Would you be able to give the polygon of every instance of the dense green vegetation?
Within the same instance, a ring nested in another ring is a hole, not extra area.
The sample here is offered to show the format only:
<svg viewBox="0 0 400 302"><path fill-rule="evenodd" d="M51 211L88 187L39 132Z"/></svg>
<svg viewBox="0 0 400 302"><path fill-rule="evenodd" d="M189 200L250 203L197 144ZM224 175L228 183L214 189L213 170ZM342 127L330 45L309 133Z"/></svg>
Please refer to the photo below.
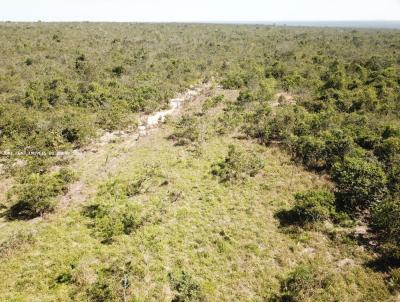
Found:
<svg viewBox="0 0 400 302"><path fill-rule="evenodd" d="M0 264L0 273L7 279L0 283L0 299L20 301L40 299L46 300L131 301L387 301L394 300L400 288L400 34L397 30L369 30L302 28L233 25L48 23L0 23L0 149L5 195L0 201L0 252L11 264ZM118 140L74 163L56 153L85 147L103 131L137 128L138 116L168 107L168 99L201 81L213 83L212 89L156 132L155 138L146 137L134 151L131 145L118 145ZM58 208L59 200L76 180L86 184L84 202ZM366 227L366 234L355 233L356 226ZM36 280L29 287L26 280Z"/></svg>
<svg viewBox="0 0 400 302"><path fill-rule="evenodd" d="M67 189L67 185L74 180L74 176L72 172L66 169L62 169L56 173L36 174L34 173L21 179L19 183L8 192L10 198L13 204L10 208L7 216L12 219L26 219L33 218L54 210L54 202L53 198L55 197Z"/></svg>

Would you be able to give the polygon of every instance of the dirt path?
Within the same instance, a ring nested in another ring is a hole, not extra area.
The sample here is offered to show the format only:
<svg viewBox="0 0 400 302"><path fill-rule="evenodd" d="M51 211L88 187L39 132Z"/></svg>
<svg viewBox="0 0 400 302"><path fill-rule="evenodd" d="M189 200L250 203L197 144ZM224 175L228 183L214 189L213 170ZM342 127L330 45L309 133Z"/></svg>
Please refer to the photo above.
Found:
<svg viewBox="0 0 400 302"><path fill-rule="evenodd" d="M77 172L79 180L71 185L66 195L60 196L58 206L61 210L67 208L70 204L83 202L92 196L95 192L96 186L93 184L106 179L115 173L121 165L123 165L132 150L136 147L141 144L142 138L153 134L166 119L167 116L173 116L179 114L185 102L192 102L203 96L211 89L211 83L207 83L194 86L169 101L170 107L169 109L156 112L150 115L140 117L139 125L137 129L133 131L124 131L106 132L95 142L84 149L73 151L71 168Z"/></svg>

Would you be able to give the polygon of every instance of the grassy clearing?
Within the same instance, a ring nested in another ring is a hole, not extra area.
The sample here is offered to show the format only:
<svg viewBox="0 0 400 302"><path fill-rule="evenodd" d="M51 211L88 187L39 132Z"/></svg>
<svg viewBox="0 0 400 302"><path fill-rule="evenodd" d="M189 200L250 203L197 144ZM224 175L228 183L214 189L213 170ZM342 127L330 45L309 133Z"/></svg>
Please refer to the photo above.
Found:
<svg viewBox="0 0 400 302"><path fill-rule="evenodd" d="M273 301L290 297L296 301L388 301L389 295L381 275L366 268L364 264L373 258L348 237L344 229L325 224L307 229L282 225L276 215L279 211L292 208L294 202L293 193L330 186L327 180L292 163L289 157L278 149L231 137L211 135L197 146L178 146L169 138L174 129L172 121L129 148L121 148L118 144L107 146L107 151L91 155L90 161L79 166L78 175L93 192L84 203L72 203L41 220L26 222L7 222L0 230L0 253L5 261L0 261L0 301L15 301L178 301ZM84 213L88 206L95 202L97 197L114 209L125 203L132 204L139 224L129 232L112 233L112 240L105 242L94 232L93 219ZM226 158L229 144L254 153L264 161L264 167L253 177L248 177L242 182L222 182L211 173L212 165ZM108 173L104 165L96 165L114 154L118 159ZM219 110L202 117L211 123L219 117ZM202 104L195 104L187 109L187 113L198 112ZM149 167L153 167L158 173L143 173ZM128 184L134 184L135 190L127 192ZM99 173L100 178L89 178L93 173ZM102 166L103 172L90 170Z"/></svg>

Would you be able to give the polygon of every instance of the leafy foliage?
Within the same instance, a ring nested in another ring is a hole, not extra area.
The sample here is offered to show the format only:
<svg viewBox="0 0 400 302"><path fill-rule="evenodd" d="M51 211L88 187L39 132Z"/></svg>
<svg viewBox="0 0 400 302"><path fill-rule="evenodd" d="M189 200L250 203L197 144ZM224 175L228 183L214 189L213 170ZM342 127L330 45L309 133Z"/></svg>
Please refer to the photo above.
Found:
<svg viewBox="0 0 400 302"><path fill-rule="evenodd" d="M384 172L382 168L378 163L371 161L371 162L358 158L346 157L343 163L338 163L333 166L332 173L333 180L337 183L337 197L340 203L345 207L364 209L376 202L381 201L385 197L387 180Z"/></svg>
<svg viewBox="0 0 400 302"><path fill-rule="evenodd" d="M212 170L212 174L218 176L222 182L233 181L237 181L244 180L247 176L253 177L265 166L261 158L254 153L250 152L245 153L245 151L239 148L234 145L229 145L228 149L229 148L227 156L219 162L213 165Z"/></svg>
<svg viewBox="0 0 400 302"><path fill-rule="evenodd" d="M317 191L314 190L295 194L295 199L296 203L293 209L294 212L299 219L304 222L314 222L326 220L334 216L336 212L335 209L335 198L333 193L327 190L319 190Z"/></svg>
<svg viewBox="0 0 400 302"><path fill-rule="evenodd" d="M173 133L169 138L176 140L176 145L188 145L193 143L197 143L204 139L205 135L202 125L198 117L191 115L193 116L184 115L180 119L176 124L175 129Z"/></svg>
<svg viewBox="0 0 400 302"><path fill-rule="evenodd" d="M388 257L400 260L400 200L396 199L389 199L375 204L373 208L372 215L372 225L379 235L381 240L383 240L384 244L381 247L384 253Z"/></svg>
<svg viewBox="0 0 400 302"><path fill-rule="evenodd" d="M43 175L37 174L30 174L22 179L20 184L16 185L9 194L9 198L15 203L9 208L8 217L11 219L28 219L40 216L47 212L51 212L54 208L55 204L54 198L62 192L66 192L68 184L74 180L74 174L69 170L64 168L56 173L48 173Z"/></svg>
<svg viewBox="0 0 400 302"><path fill-rule="evenodd" d="M171 300L174 302L190 302L188 301L198 302L205 301L205 298L202 292L200 285L186 272L182 271L180 275L176 276L170 273L169 276L170 282L174 291L176 292L174 298Z"/></svg>
<svg viewBox="0 0 400 302"><path fill-rule="evenodd" d="M106 199L99 197L89 206L85 208L84 215L92 219L91 225L95 236L101 239L102 243L111 243L116 236L124 234L129 234L140 226L141 222L140 210L140 206L132 202L130 202L126 199L115 199L112 204Z"/></svg>

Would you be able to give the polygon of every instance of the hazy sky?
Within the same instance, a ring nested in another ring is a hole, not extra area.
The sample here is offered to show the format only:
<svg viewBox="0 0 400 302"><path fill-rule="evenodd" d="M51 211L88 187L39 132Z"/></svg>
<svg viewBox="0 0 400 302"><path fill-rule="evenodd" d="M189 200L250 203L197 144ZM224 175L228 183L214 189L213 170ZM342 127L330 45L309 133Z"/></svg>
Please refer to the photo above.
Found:
<svg viewBox="0 0 400 302"><path fill-rule="evenodd" d="M292 20L296 21L349 20L400 20L400 0L255 0L126 0L0 0L0 21L35 21L39 20L46 21L288 21Z"/></svg>

